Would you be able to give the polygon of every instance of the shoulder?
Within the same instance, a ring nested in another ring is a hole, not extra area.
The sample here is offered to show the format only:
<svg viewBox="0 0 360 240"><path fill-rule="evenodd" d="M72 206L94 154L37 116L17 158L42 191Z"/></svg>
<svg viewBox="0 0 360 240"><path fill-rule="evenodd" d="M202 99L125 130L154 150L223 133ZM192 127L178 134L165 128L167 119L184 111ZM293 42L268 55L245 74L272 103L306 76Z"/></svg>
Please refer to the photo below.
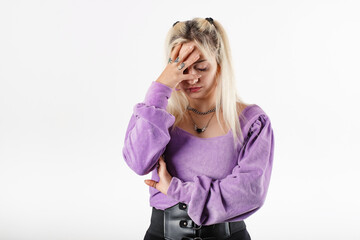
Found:
<svg viewBox="0 0 360 240"><path fill-rule="evenodd" d="M258 105L256 104L246 104L241 102L237 102L237 112L239 117L243 116L247 118L248 119L261 114L266 115L265 111Z"/></svg>
<svg viewBox="0 0 360 240"><path fill-rule="evenodd" d="M236 102L236 104L238 116L242 113L245 108L249 106L250 105L240 102Z"/></svg>
<svg viewBox="0 0 360 240"><path fill-rule="evenodd" d="M267 114L262 107L261 107L257 104L249 104L239 103L238 101L237 105L240 110L239 117L241 124L241 126L246 132L255 126L255 125L259 125L259 123L265 124L265 122L270 122L269 118Z"/></svg>

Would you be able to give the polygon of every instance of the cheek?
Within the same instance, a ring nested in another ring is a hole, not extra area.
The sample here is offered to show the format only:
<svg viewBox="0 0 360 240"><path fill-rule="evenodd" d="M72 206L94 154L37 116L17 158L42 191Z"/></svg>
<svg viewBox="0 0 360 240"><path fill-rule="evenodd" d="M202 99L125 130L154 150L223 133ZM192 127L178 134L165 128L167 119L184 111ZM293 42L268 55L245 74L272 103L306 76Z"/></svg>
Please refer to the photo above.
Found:
<svg viewBox="0 0 360 240"><path fill-rule="evenodd" d="M205 81L209 83L212 83L210 82L215 81L216 73L216 71L206 71L208 72L199 73L202 75L201 80Z"/></svg>

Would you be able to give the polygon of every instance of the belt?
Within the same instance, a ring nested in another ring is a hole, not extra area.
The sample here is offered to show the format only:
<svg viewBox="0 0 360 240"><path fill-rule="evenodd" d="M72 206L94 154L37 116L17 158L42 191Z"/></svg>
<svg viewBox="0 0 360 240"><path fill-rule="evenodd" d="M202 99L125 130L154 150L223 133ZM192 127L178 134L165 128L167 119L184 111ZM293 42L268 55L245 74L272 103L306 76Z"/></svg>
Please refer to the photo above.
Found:
<svg viewBox="0 0 360 240"><path fill-rule="evenodd" d="M245 221L229 222L225 222L209 225L197 225L189 216L187 212L187 205L181 202L177 204L164 210L160 210L153 207L152 210L151 223L150 227L148 231L157 236L163 237L167 240L220 240L228 238L234 233L242 230L246 229Z"/></svg>

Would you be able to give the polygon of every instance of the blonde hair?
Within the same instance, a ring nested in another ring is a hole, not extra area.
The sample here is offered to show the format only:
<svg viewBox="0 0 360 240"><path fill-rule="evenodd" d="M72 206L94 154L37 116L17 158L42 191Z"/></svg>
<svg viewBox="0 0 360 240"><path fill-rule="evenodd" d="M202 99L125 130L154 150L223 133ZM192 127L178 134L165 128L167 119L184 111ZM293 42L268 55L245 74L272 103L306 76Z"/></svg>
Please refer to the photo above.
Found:
<svg viewBox="0 0 360 240"><path fill-rule="evenodd" d="M242 113L238 115L240 111L238 107L237 103L243 103L237 92L231 60L231 56L229 44L226 32L220 23L216 20L199 18L194 18L191 20L181 22L177 21L169 31L166 38L165 47L166 56L165 60L166 64L175 45L193 40L201 52L208 58L214 56L218 65L218 70L215 77L217 82L216 93L216 119L220 124L220 109L222 109L223 118L226 126L232 129L235 148L237 143L242 146L244 139L241 129L239 117L245 119ZM175 117L175 122L171 130L172 132L179 124L185 115L189 103L185 94L181 91L173 91L168 101L167 111ZM223 131L222 123L220 125Z"/></svg>

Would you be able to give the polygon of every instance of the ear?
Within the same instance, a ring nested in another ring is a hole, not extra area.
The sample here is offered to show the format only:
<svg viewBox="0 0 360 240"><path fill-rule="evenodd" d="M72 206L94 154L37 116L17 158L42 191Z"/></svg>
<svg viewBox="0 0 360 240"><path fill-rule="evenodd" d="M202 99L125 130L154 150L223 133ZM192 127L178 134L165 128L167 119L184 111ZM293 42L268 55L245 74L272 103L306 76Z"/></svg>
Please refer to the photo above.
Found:
<svg viewBox="0 0 360 240"><path fill-rule="evenodd" d="M217 84L219 83L219 79L221 71L221 66L218 64L217 63L217 68L215 77L216 81L216 85Z"/></svg>

